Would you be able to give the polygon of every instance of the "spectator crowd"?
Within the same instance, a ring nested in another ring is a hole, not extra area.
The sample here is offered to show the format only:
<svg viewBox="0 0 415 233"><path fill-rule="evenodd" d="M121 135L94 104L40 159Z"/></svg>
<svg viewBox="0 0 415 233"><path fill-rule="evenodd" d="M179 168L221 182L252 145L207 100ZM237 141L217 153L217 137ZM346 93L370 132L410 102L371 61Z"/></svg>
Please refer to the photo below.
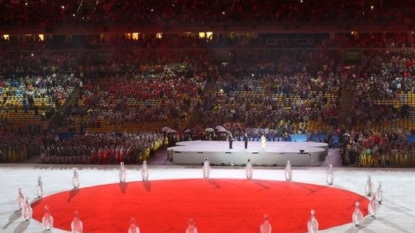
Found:
<svg viewBox="0 0 415 233"><path fill-rule="evenodd" d="M184 122L185 126L177 125L174 140L223 140L223 138L204 135L204 129L222 125L238 139L248 129L256 128L262 130L250 132L250 140L256 140L260 134L266 134L268 140L287 140L289 134L306 134L310 141L313 134L326 134L325 140L332 146L341 147L344 164L358 164L362 166L414 166L410 136L414 134L412 125L398 125L393 122L410 119L413 106L415 54L409 47L413 46L411 33L364 33L359 35L325 34L248 35L244 33L204 37L171 33L163 36L152 35L135 40L125 37L74 36L70 42L57 39L12 41L4 39L0 43L0 56L1 130L0 157L2 162L17 162L38 154L48 163L106 163L142 161L164 145L171 135L167 136L153 131L113 131L113 126L129 123L164 122L170 124L172 119ZM414 17L409 12L415 5L407 0L388 8L390 1L384 1L384 8L377 5L372 8L357 1L342 2L306 1L266 1L261 4L255 0L243 1L166 1L95 1L34 1L2 0L0 25L7 26L94 23L178 25L183 23L218 24L230 22L273 22L282 21L323 22L331 20L362 22L381 22L395 19L399 22L406 22ZM40 115L39 110L52 112L45 127L34 125L17 125L8 113ZM345 64L344 49L357 49L362 55L352 64ZM351 93L349 111L342 112L342 106L348 105L345 93ZM342 138L338 143L333 141L334 136ZM41 13L50 10L48 14Z"/></svg>

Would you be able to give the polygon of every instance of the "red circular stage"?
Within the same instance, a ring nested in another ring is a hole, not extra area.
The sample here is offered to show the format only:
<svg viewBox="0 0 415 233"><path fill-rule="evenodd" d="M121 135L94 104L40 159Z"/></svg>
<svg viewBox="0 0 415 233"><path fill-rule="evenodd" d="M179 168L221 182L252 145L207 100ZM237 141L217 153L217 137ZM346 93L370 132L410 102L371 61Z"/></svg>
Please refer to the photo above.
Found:
<svg viewBox="0 0 415 233"><path fill-rule="evenodd" d="M36 201L32 204L34 219L41 222L44 212L44 206L48 205L55 222L55 228L69 231L74 211L77 210L84 225L84 232L89 233L95 232L106 233L126 232L129 225L129 218L135 217L142 233L159 233L184 232L187 226L187 221L190 216L194 219L200 232L232 232L247 233L258 232L264 213L268 214L273 228L277 232L307 232L306 224L310 214L310 210L314 208L321 230L345 224L350 223L355 201L360 201L362 211L366 216L368 202L367 198L352 192L332 187L293 182L259 180L229 179L185 179L181 180L162 180L143 182L133 182L98 186L63 192L48 196Z"/></svg>

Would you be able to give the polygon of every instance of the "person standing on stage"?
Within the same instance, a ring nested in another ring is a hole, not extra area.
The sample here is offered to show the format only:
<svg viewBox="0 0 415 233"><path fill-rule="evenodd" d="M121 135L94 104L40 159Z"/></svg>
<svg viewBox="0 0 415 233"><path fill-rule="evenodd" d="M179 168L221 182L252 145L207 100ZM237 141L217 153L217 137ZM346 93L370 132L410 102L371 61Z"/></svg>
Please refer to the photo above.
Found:
<svg viewBox="0 0 415 233"><path fill-rule="evenodd" d="M126 182L126 179L127 171L124 165L124 162L122 162L120 163L119 174L119 178L121 183Z"/></svg>
<svg viewBox="0 0 415 233"><path fill-rule="evenodd" d="M78 211L75 211L74 213L74 217L72 222L71 223L71 227L72 233L83 233L83 224L79 217Z"/></svg>
<svg viewBox="0 0 415 233"><path fill-rule="evenodd" d="M233 140L234 140L231 132L229 132L228 137L229 145L229 149L234 149L232 148Z"/></svg>
<svg viewBox="0 0 415 233"><path fill-rule="evenodd" d="M73 189L79 189L80 185L80 181L79 174L77 168L75 168L73 174L72 182L73 186Z"/></svg>
<svg viewBox="0 0 415 233"><path fill-rule="evenodd" d="M24 196L22 192L22 188L19 188L18 191L18 196L16 201L18 205L20 211L23 207L25 202L25 200Z"/></svg>
<svg viewBox="0 0 415 233"><path fill-rule="evenodd" d="M260 233L271 233L272 231L272 227L269 221L269 218L267 214L265 214L264 217L264 219L261 225L260 226Z"/></svg>
<svg viewBox="0 0 415 233"><path fill-rule="evenodd" d="M140 233L140 230L136 221L135 218L131 218L130 221L130 225L128 229L128 233Z"/></svg>
<svg viewBox="0 0 415 233"><path fill-rule="evenodd" d="M186 233L198 233L198 232L195 222L191 217L188 222L188 226L186 230Z"/></svg>
<svg viewBox="0 0 415 233"><path fill-rule="evenodd" d="M244 148L247 149L248 143L248 137L247 133L244 133L243 139L244 143Z"/></svg>
<svg viewBox="0 0 415 233"><path fill-rule="evenodd" d="M30 221L32 218L33 211L30 204L29 199L29 197L26 197L25 200L24 204L21 211L21 214L26 221Z"/></svg>
<svg viewBox="0 0 415 233"><path fill-rule="evenodd" d="M266 138L264 133L261 137L262 150L263 149L265 149L266 145Z"/></svg>
<svg viewBox="0 0 415 233"><path fill-rule="evenodd" d="M149 176L149 172L147 162L148 161L144 160L142 166L141 170L142 180L144 181L148 181Z"/></svg>
<svg viewBox="0 0 415 233"><path fill-rule="evenodd" d="M44 231L52 232L53 226L53 217L50 212L49 207L47 204L44 208L45 213L42 219L42 226Z"/></svg>
<svg viewBox="0 0 415 233"><path fill-rule="evenodd" d="M41 179L41 176L39 176L38 179L38 185L36 187L37 193L37 197L40 198L43 196L43 183Z"/></svg>
<svg viewBox="0 0 415 233"><path fill-rule="evenodd" d="M211 171L210 164L210 163L207 157L206 157L203 163L202 172L203 170L203 177L205 178L209 178L210 174L210 169Z"/></svg>
<svg viewBox="0 0 415 233"><path fill-rule="evenodd" d="M251 162L249 158L248 160L245 168L245 172L247 179L252 179L253 173L253 167Z"/></svg>

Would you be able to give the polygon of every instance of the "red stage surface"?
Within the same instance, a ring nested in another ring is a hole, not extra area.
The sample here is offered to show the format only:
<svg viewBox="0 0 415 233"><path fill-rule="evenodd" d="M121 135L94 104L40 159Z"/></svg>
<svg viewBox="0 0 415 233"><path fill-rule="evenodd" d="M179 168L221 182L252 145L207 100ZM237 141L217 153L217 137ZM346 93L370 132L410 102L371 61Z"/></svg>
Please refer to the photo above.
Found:
<svg viewBox="0 0 415 233"><path fill-rule="evenodd" d="M360 201L363 214L367 214L368 199L355 193L332 187L293 182L235 179L183 179L181 180L160 180L144 182L133 182L98 186L63 192L45 197L33 203L33 215L36 220L41 222L44 212L44 206L48 204L54 219L56 228L70 231L70 226L74 211L78 210L86 233L107 233L126 232L129 225L129 218L135 217L142 233L161 233L184 232L187 226L188 217L194 218L200 233L223 233L227 232L250 233L258 232L265 213L269 215L273 231L288 233L307 232L306 224L310 214L310 210L314 208L321 230L352 222L352 214L355 207L354 202Z"/></svg>

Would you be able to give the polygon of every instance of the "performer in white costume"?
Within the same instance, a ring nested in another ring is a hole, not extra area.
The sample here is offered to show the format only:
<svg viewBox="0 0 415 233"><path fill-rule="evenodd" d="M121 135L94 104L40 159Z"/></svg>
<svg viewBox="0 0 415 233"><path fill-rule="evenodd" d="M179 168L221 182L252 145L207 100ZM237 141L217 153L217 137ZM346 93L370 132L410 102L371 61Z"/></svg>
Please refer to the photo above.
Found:
<svg viewBox="0 0 415 233"><path fill-rule="evenodd" d="M79 217L78 213L76 210L74 213L74 217L72 222L71 223L71 233L83 233L83 224Z"/></svg>
<svg viewBox="0 0 415 233"><path fill-rule="evenodd" d="M198 233L198 232L195 222L191 217L188 222L188 227L187 225L186 232L184 233Z"/></svg>
<svg viewBox="0 0 415 233"><path fill-rule="evenodd" d="M379 204L382 204L383 199L383 195L382 186L380 182L377 190L376 193L376 199Z"/></svg>
<svg viewBox="0 0 415 233"><path fill-rule="evenodd" d="M262 149L265 149L266 145L266 139L265 135L262 135L261 138L261 143Z"/></svg>
<svg viewBox="0 0 415 233"><path fill-rule="evenodd" d="M363 219L363 215L361 211L360 210L360 204L361 203L357 202L355 204L355 209L352 216L352 220L355 225L356 226L362 225L361 224Z"/></svg>
<svg viewBox="0 0 415 233"><path fill-rule="evenodd" d="M260 226L260 233L272 233L272 227L269 221L269 218L267 214L265 214L264 217L264 219Z"/></svg>
<svg viewBox="0 0 415 233"><path fill-rule="evenodd" d="M367 180L365 187L365 191L367 196L371 196L372 195L373 185L371 178L371 177L369 174Z"/></svg>
<svg viewBox="0 0 415 233"><path fill-rule="evenodd" d="M22 209L25 203L25 199L23 194L22 192L22 188L19 188L18 191L18 196L16 200L16 201L18 205L19 210L23 210Z"/></svg>
<svg viewBox="0 0 415 233"><path fill-rule="evenodd" d="M292 173L291 164L289 160L286 163L285 173L285 177L287 181L291 181L292 179Z"/></svg>
<svg viewBox="0 0 415 233"><path fill-rule="evenodd" d="M209 178L210 174L210 169L211 171L210 164L207 157L206 157L204 162L203 165L203 169L202 167L203 173L203 177L205 178Z"/></svg>
<svg viewBox="0 0 415 233"><path fill-rule="evenodd" d="M38 183L36 187L37 195L38 199L39 198L43 197L43 183L41 179L41 176L39 176L38 179Z"/></svg>
<svg viewBox="0 0 415 233"><path fill-rule="evenodd" d="M78 189L80 186L80 181L79 174L77 168L75 168L74 171L72 181L73 187L74 189Z"/></svg>
<svg viewBox="0 0 415 233"><path fill-rule="evenodd" d="M313 210L311 210L311 214L310 218L307 223L308 233L317 233L319 228L319 224L316 218L315 217L315 211Z"/></svg>
<svg viewBox="0 0 415 233"><path fill-rule="evenodd" d="M29 202L29 198L27 196L25 199L24 207L23 205L22 212L22 217L27 221L31 220L32 218L32 209Z"/></svg>
<svg viewBox="0 0 415 233"><path fill-rule="evenodd" d="M368 206L368 211L371 216L375 218L376 216L376 214L379 208L379 204L376 199L376 193L373 193L369 203Z"/></svg>
<svg viewBox="0 0 415 233"><path fill-rule="evenodd" d="M44 215L42 219L42 223L43 229L44 231L48 231L53 229L53 218L50 212L49 207L47 204L45 207L45 211Z"/></svg>
<svg viewBox="0 0 415 233"><path fill-rule="evenodd" d="M120 163L119 176L120 182L126 182L126 179L127 171L124 165L124 162L122 162Z"/></svg>
<svg viewBox="0 0 415 233"><path fill-rule="evenodd" d="M332 185L334 181L334 176L332 166L333 168L332 164L329 164L329 166L327 172L327 183L328 185Z"/></svg>
<svg viewBox="0 0 415 233"><path fill-rule="evenodd" d="M245 172L247 179L252 179L253 175L253 167L251 162L249 158L248 160L245 168Z"/></svg>
<svg viewBox="0 0 415 233"><path fill-rule="evenodd" d="M128 229L128 232L126 233L140 233L140 230L136 221L135 218L131 218L130 221L130 225Z"/></svg>
<svg viewBox="0 0 415 233"><path fill-rule="evenodd" d="M146 161L143 161L143 162L141 170L142 180L144 181L148 181L149 175L148 166Z"/></svg>

